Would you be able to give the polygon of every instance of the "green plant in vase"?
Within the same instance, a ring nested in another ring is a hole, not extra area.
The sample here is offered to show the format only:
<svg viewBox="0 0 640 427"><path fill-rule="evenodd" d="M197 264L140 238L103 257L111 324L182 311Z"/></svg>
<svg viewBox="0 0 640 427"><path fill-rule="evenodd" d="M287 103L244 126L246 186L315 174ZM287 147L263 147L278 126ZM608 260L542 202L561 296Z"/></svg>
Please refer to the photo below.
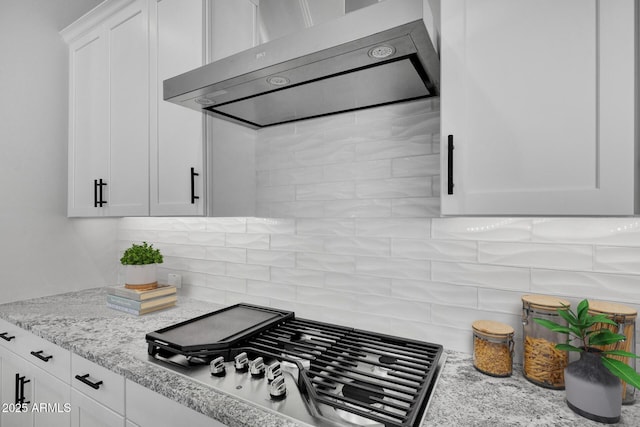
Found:
<svg viewBox="0 0 640 427"><path fill-rule="evenodd" d="M144 241L142 245L134 244L126 250L120 260L121 264L125 266L125 287L140 290L151 289L157 287L157 279L156 266L163 262L163 257L159 249L155 249L153 246Z"/></svg>
<svg viewBox="0 0 640 427"><path fill-rule="evenodd" d="M565 370L565 381L568 407L582 416L604 423L614 423L619 421L622 402L622 391L621 380L640 390L640 375L630 365L616 358L639 358L636 354L621 350L602 350L603 347L623 341L627 338L602 325L619 326L605 314L590 315L588 300L584 299L578 304L576 313L568 305L557 311L559 316L566 320L567 326L561 325L550 320L535 318L535 322L555 332L567 335L566 343L556 344L558 350L580 353L580 360L570 363Z"/></svg>

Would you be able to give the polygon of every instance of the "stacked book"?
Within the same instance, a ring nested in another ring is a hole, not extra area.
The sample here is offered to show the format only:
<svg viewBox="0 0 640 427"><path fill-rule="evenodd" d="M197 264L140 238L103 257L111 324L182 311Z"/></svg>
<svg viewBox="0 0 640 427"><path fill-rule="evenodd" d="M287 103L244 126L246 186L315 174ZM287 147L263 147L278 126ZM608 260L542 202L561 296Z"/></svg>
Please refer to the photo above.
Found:
<svg viewBox="0 0 640 427"><path fill-rule="evenodd" d="M125 286L109 287L107 297L107 307L136 315L141 315L171 307L176 304L177 298L176 287L168 285L158 285L157 288L146 290L136 290L123 287Z"/></svg>

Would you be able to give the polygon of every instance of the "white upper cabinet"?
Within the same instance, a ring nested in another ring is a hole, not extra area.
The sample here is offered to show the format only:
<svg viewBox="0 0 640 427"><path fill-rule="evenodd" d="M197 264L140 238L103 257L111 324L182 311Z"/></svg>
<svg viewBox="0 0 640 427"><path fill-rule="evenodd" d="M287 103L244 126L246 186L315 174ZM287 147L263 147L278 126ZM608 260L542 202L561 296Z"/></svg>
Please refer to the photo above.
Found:
<svg viewBox="0 0 640 427"><path fill-rule="evenodd" d="M148 119L148 20L145 1L139 0L120 8L85 34L73 39L70 43L69 165L68 216L102 216L147 215L149 210L148 197L148 146L149 140Z"/></svg>
<svg viewBox="0 0 640 427"><path fill-rule="evenodd" d="M441 64L442 68L441 191L443 215L630 215L635 213L636 186L634 177L636 145L634 104L636 80L634 73L636 52L634 26L636 13L633 0L472 0L449 0L441 2Z"/></svg>
<svg viewBox="0 0 640 427"><path fill-rule="evenodd" d="M203 114L163 100L163 81L203 65L205 57L205 17L206 2L199 0L150 0L150 16L152 25L150 51L152 92L149 107L151 112L150 177L150 212L151 216L174 215L203 215L205 207L204 168L204 118Z"/></svg>

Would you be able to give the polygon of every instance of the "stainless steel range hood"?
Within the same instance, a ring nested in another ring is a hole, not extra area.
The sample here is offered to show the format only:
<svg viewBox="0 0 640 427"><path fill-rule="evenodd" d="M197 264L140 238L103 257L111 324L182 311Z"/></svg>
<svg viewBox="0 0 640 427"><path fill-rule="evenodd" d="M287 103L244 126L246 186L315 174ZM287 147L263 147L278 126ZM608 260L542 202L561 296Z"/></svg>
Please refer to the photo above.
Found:
<svg viewBox="0 0 640 427"><path fill-rule="evenodd" d="M164 99L171 102L254 128L258 128L348 111L439 95L439 60L423 20L423 0L386 0L335 19L268 42L164 81Z"/></svg>

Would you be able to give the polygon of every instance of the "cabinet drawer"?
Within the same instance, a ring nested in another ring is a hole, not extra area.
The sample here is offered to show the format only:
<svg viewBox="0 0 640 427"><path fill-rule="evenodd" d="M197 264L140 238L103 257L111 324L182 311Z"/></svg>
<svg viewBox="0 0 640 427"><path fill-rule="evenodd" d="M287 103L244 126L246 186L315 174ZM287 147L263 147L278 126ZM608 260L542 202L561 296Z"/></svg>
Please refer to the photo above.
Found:
<svg viewBox="0 0 640 427"><path fill-rule="evenodd" d="M37 366L68 384L70 375L71 353L57 345L30 333L20 339L17 343L17 353L28 361Z"/></svg>
<svg viewBox="0 0 640 427"><path fill-rule="evenodd" d="M25 337L31 334L29 332L7 321L0 319L0 345L15 352L17 352L19 342L24 340L24 336Z"/></svg>
<svg viewBox="0 0 640 427"><path fill-rule="evenodd" d="M106 406L119 414L124 414L124 392L125 384L124 377L79 356L75 354L71 354L71 383L72 387L95 400L99 403Z"/></svg>

